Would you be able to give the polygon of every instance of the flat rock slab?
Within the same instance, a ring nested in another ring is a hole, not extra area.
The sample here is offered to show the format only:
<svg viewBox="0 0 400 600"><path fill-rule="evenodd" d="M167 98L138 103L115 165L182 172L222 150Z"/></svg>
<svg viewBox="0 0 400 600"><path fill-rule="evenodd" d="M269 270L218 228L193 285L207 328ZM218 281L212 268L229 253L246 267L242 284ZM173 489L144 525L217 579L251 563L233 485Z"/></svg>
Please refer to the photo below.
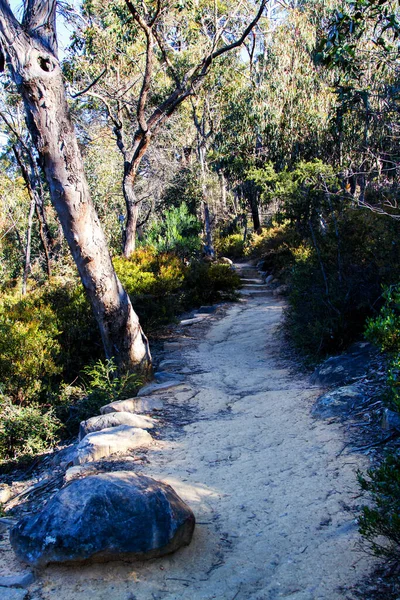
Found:
<svg viewBox="0 0 400 600"><path fill-rule="evenodd" d="M122 425L127 425L138 428L148 430L154 428L155 422L151 417L141 415L128 412L115 412L107 414L96 416L80 423L79 440L81 440L90 433Z"/></svg>
<svg viewBox="0 0 400 600"><path fill-rule="evenodd" d="M13 528L10 535L12 547L19 558L28 564L38 567L51 563L71 563L102 562L110 560L149 559L173 552L179 548L190 543L195 525L195 518L191 510L169 485L145 476L123 471L104 473L73 481L58 492L39 513L22 519Z"/></svg>
<svg viewBox="0 0 400 600"><path fill-rule="evenodd" d="M167 342L164 343L164 349L167 353L169 351L172 352L178 350L191 345L193 344L194 340L190 339L183 339L179 341Z"/></svg>
<svg viewBox="0 0 400 600"><path fill-rule="evenodd" d="M182 326L190 326L201 322L207 318L208 318L208 315L207 315L202 316L198 315L192 318L181 320L179 324Z"/></svg>
<svg viewBox="0 0 400 600"><path fill-rule="evenodd" d="M349 351L341 355L329 358L320 365L315 371L311 377L311 383L323 386L341 386L367 375L371 361L374 355L374 349L369 343L359 343L352 346Z"/></svg>
<svg viewBox="0 0 400 600"><path fill-rule="evenodd" d="M27 596L28 592L25 590L21 589L9 588L2 586L0 586L0 596L1 600L24 600Z"/></svg>
<svg viewBox="0 0 400 600"><path fill-rule="evenodd" d="M117 412L127 412L145 414L156 412L162 410L164 407L164 403L161 398L153 397L142 397L140 398L133 398L119 401L115 401L104 406L100 410L101 414L107 414Z"/></svg>
<svg viewBox="0 0 400 600"><path fill-rule="evenodd" d="M88 434L77 446L74 464L78 465L99 460L113 454L120 452L126 452L141 447L148 447L152 442L152 436L145 430L127 425L121 425L119 426Z"/></svg>
<svg viewBox="0 0 400 600"><path fill-rule="evenodd" d="M162 392L169 389L177 387L182 385L182 381L175 378L170 379L161 383L150 383L146 385L140 389L137 395L138 397L155 394L159 392Z"/></svg>
<svg viewBox="0 0 400 600"><path fill-rule="evenodd" d="M183 375L175 373L160 371L158 371L154 373L154 379L157 384L166 382L175 381L176 383L180 383L184 381L186 379Z"/></svg>
<svg viewBox="0 0 400 600"><path fill-rule="evenodd" d="M339 416L351 408L352 405L359 403L365 398L362 387L355 385L350 385L348 386L343 386L323 395L318 398L312 410L313 415L320 418L327 418Z"/></svg>
<svg viewBox="0 0 400 600"><path fill-rule="evenodd" d="M26 572L24 573L17 574L6 576L0 576L0 587L13 588L25 588L32 584L35 580L35 576L30 572Z"/></svg>

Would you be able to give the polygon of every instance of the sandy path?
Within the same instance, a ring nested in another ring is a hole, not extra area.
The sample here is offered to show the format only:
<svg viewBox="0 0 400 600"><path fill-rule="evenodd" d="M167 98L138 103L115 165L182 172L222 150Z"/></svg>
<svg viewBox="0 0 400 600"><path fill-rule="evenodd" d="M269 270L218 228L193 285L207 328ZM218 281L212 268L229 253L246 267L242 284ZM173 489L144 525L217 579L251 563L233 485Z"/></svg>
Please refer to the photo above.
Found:
<svg viewBox="0 0 400 600"><path fill-rule="evenodd" d="M292 375L278 359L280 336L277 329L282 313L282 303L274 297L246 301L230 307L223 318L214 322L208 329L198 328L199 341L175 354L195 372L186 379L191 388L172 395L174 403L195 409L194 421L185 427L184 434L158 443L149 455L150 463L144 472L170 483L193 508L198 522L193 542L190 546L169 557L146 563L125 564L121 563L74 568L47 567L31 590L32 598L67 600L78 598L102 600L172 600L176 599L271 600L282 598L293 600L335 600L349 597L339 587L353 584L367 571L369 559L356 551L357 527L352 510L359 501L355 470L366 465L355 455L336 457L345 444L340 426L313 420L309 413L310 406L320 390L310 387L307 379Z"/></svg>

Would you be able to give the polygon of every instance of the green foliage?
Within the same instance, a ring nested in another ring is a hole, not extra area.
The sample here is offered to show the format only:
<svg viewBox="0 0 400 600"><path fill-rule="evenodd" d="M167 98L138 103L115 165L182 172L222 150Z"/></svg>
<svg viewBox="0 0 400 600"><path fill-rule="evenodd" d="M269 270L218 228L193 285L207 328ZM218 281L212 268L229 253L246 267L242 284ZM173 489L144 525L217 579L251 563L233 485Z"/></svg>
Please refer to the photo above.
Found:
<svg viewBox="0 0 400 600"><path fill-rule="evenodd" d="M181 204L180 206L171 208L164 213L161 219L153 223L146 235L146 243L151 245L159 252L174 252L181 257L191 257L200 251L202 243L199 235L201 231L201 224L194 215L190 213L186 204Z"/></svg>
<svg viewBox="0 0 400 600"><path fill-rule="evenodd" d="M64 391L68 403L69 411L69 416L66 420L66 425L69 433L74 434L78 431L79 423L95 415L99 414L100 409L103 405L114 401L136 396L138 390L144 383L142 379L138 375L130 373L119 375L117 369L115 361L112 359L99 360L83 369L83 372L87 379L86 385L77 389L74 388Z"/></svg>
<svg viewBox="0 0 400 600"><path fill-rule="evenodd" d="M146 331L151 331L158 327L174 320L175 316L184 310L202 304L220 300L224 297L233 299L240 282L238 277L227 265L209 264L193 258L187 266L182 258L171 252L158 253L153 247L146 247L137 250L130 260L120 257L114 258L114 264L116 271L124 286L130 295L134 307Z"/></svg>
<svg viewBox="0 0 400 600"><path fill-rule="evenodd" d="M218 255L231 258L240 258L244 256L245 243L242 234L236 233L238 234L232 234L225 237L221 237L216 240L214 246L216 251Z"/></svg>
<svg viewBox="0 0 400 600"><path fill-rule="evenodd" d="M29 406L15 406L7 399L4 396L1 401L0 416L0 461L18 458L27 454L32 455L43 451L57 442L59 433L61 428L61 423L56 417L53 409L47 410L35 403L30 403Z"/></svg>
<svg viewBox="0 0 400 600"><path fill-rule="evenodd" d="M367 339L379 346L381 351L389 353L390 358L387 369L387 381L386 400L390 407L400 413L400 285L389 286L384 292L383 295L385 302L377 317L368 319L365 332Z"/></svg>
<svg viewBox="0 0 400 600"><path fill-rule="evenodd" d="M359 521L359 530L369 544L375 555L397 562L400 560L400 457L396 455L387 457L378 469L369 469L365 478L360 472L358 477L361 488L371 494L374 507L364 506Z"/></svg>
<svg viewBox="0 0 400 600"><path fill-rule="evenodd" d="M18 295L6 294L0 299L0 377L2 384L2 392L12 398L14 402L25 402L39 396L45 390L50 378L58 374L60 370L58 359L60 352L60 345L57 338L59 332L54 312L51 307L47 306L39 294L33 294L22 298Z"/></svg>
<svg viewBox="0 0 400 600"><path fill-rule="evenodd" d="M176 173L171 182L163 192L161 200L161 209L179 208L182 204L186 205L189 214L195 216L202 200L202 194L201 183L195 170L188 168L183 168Z"/></svg>

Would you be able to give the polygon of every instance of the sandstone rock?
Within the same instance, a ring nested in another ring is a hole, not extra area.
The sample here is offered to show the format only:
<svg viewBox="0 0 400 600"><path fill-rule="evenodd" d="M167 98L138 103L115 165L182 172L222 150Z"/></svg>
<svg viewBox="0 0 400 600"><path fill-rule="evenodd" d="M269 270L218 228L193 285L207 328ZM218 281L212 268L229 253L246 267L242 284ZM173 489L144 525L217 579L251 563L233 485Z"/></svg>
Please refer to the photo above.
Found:
<svg viewBox="0 0 400 600"><path fill-rule="evenodd" d="M78 465L71 467L65 472L64 479L64 483L68 483L77 478L85 476L92 475L96 472L96 468L89 465Z"/></svg>
<svg viewBox="0 0 400 600"><path fill-rule="evenodd" d="M218 259L218 262L223 264L227 264L232 266L233 265L233 261L230 259L226 257L222 257Z"/></svg>
<svg viewBox="0 0 400 600"><path fill-rule="evenodd" d="M200 308L198 310L199 313L206 314L211 314L217 311L219 305L211 305L209 306L200 306Z"/></svg>
<svg viewBox="0 0 400 600"><path fill-rule="evenodd" d="M382 421L381 425L384 430L395 430L400 431L400 414L385 407L382 417Z"/></svg>
<svg viewBox="0 0 400 600"><path fill-rule="evenodd" d="M183 382L171 377L169 381L165 381L161 383L150 383L146 385L140 389L137 395L138 397L155 394L158 392L162 392L169 389L180 386L181 386Z"/></svg>
<svg viewBox="0 0 400 600"><path fill-rule="evenodd" d="M315 371L311 377L311 382L318 385L327 386L344 385L364 376L368 373L371 361L374 355L374 349L370 344L364 343L355 344L344 354L337 356L331 357L322 363Z"/></svg>
<svg viewBox="0 0 400 600"><path fill-rule="evenodd" d="M208 315L203 316L199 316L199 315L192 318L186 319L181 320L179 324L182 326L189 326L202 322L207 316Z"/></svg>
<svg viewBox="0 0 400 600"><path fill-rule="evenodd" d="M271 274L272 275L268 275L265 280L265 281L267 284L272 282L274 278L275 277Z"/></svg>
<svg viewBox="0 0 400 600"><path fill-rule="evenodd" d="M167 352L171 352L177 350L179 350L192 344L193 340L189 339L183 339L179 341L167 342L164 343L164 350Z"/></svg>
<svg viewBox="0 0 400 600"><path fill-rule="evenodd" d="M5 503L10 499L12 495L11 488L10 486L4 483L0 485L0 503Z"/></svg>
<svg viewBox="0 0 400 600"><path fill-rule="evenodd" d="M13 527L10 538L13 549L20 559L36 567L52 563L77 563L127 559L149 559L173 552L182 546L190 543L195 524L195 518L190 508L184 503L170 486L146 476L120 471L91 476L71 482L52 497L42 510L33 516L25 517Z"/></svg>
<svg viewBox="0 0 400 600"><path fill-rule="evenodd" d="M182 361L178 359L165 359L159 363L159 369L167 370L170 369L175 370L173 369L178 369L183 366L182 365Z"/></svg>
<svg viewBox="0 0 400 600"><path fill-rule="evenodd" d="M327 418L340 415L351 408L354 403L361 402L365 397L361 386L353 385L343 386L323 395L318 398L312 410L312 415L322 418Z"/></svg>
<svg viewBox="0 0 400 600"><path fill-rule="evenodd" d="M79 440L82 440L87 434L122 425L127 425L138 428L147 430L154 428L154 420L153 418L128 412L116 412L108 414L96 416L80 423Z"/></svg>
<svg viewBox="0 0 400 600"><path fill-rule="evenodd" d="M136 448L149 446L152 441L151 435L145 430L125 425L119 426L88 434L77 446L74 464L78 465L99 460L117 452L126 452Z"/></svg>
<svg viewBox="0 0 400 600"><path fill-rule="evenodd" d="M24 600L27 596L28 592L25 590L21 589L9 588L2 586L0 586L0 596L1 600Z"/></svg>
<svg viewBox="0 0 400 600"><path fill-rule="evenodd" d="M162 383L170 381L175 381L178 383L183 382L185 378L182 375L174 373L161 371L158 371L154 373L154 378L157 384L158 383Z"/></svg>
<svg viewBox="0 0 400 600"><path fill-rule="evenodd" d="M6 576L0 576L0 587L12 588L25 588L32 584L36 580L32 572L28 572L18 574Z"/></svg>
<svg viewBox="0 0 400 600"><path fill-rule="evenodd" d="M163 400L161 398L153 397L143 397L139 398L133 398L119 401L115 401L104 406L100 410L101 414L107 414L117 412L129 412L142 414L146 414L156 412L162 410L164 406Z"/></svg>

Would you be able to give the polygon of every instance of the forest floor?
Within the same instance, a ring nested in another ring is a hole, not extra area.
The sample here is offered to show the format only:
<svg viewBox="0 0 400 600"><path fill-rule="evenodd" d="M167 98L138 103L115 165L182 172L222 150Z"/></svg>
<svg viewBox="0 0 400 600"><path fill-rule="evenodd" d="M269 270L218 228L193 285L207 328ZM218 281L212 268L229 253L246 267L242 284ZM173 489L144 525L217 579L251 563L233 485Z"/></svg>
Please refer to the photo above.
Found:
<svg viewBox="0 0 400 600"><path fill-rule="evenodd" d="M169 483L191 507L196 515L197 524L192 544L170 556L142 563L113 563L75 567L49 566L38 574L36 581L29 589L28 598L48 600L201 600L273 600L282 598L293 600L340 600L353 598L350 588L371 571L375 561L359 548L356 512L362 501L356 479L356 470L368 468L368 459L365 455L344 451L346 440L340 424L313 419L310 413L314 400L324 391L309 384L309 379L294 369L295 363L283 353L284 343L280 327L284 302L275 296L261 295L242 298L239 303L223 307L206 321L182 329L164 357L176 360L177 372L188 373L184 384L162 396L170 404L170 413L163 416L165 425L153 447L138 462L132 457L109 463L108 468L130 468ZM6 560L10 569L21 569L11 552L3 546L1 572Z"/></svg>

